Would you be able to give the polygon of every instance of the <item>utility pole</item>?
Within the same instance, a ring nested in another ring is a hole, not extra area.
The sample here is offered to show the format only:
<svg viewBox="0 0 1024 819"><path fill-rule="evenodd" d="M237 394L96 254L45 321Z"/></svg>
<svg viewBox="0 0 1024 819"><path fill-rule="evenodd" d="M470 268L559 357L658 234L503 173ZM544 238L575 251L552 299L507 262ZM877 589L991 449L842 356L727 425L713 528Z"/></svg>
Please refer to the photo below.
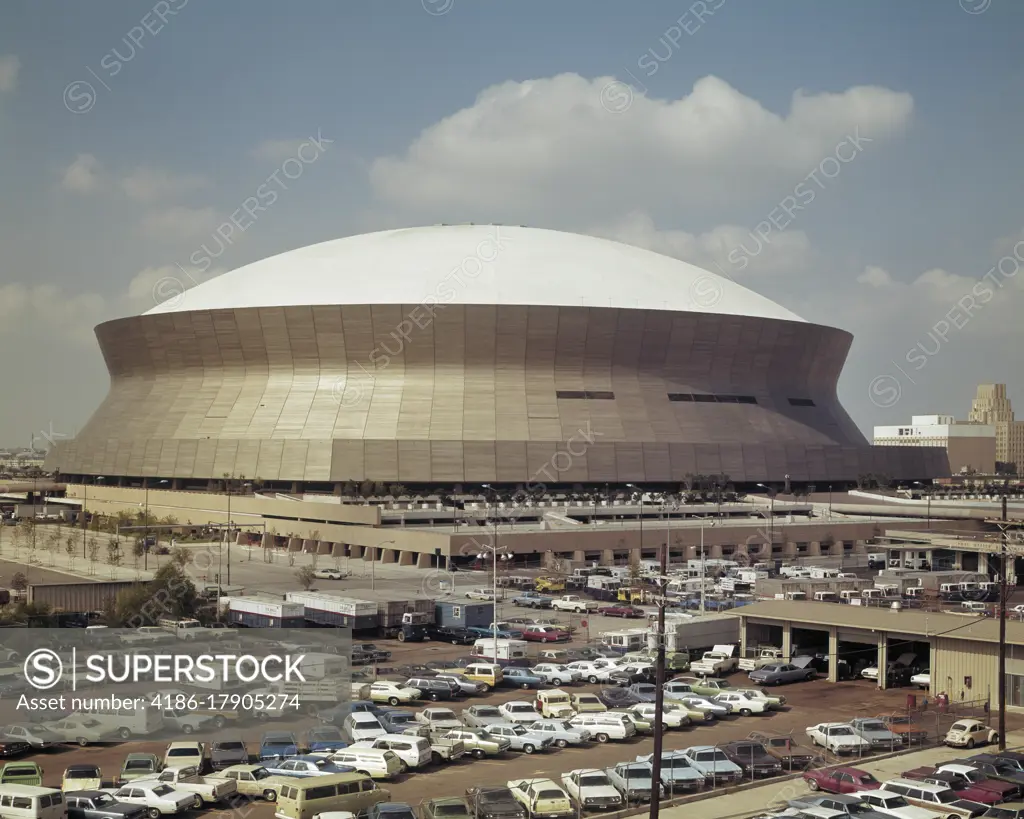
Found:
<svg viewBox="0 0 1024 819"><path fill-rule="evenodd" d="M653 755L652 764L652 795L649 815L651 819L658 819L660 810L662 757L663 751L663 717L666 656L665 647L666 615L666 592L668 553L669 549L667 539L661 551L659 584L661 588L658 605L658 631L656 663L656 688Z"/></svg>
<svg viewBox="0 0 1024 819"><path fill-rule="evenodd" d="M1006 751L1006 723L1005 719L1006 701L1006 614L1007 588L1007 527L1007 499L1005 494L1002 498L1001 511L1001 518L1004 524L1000 526L1001 534L1001 565L999 619L998 689L999 722L998 726L999 738L998 742L1000 751Z"/></svg>

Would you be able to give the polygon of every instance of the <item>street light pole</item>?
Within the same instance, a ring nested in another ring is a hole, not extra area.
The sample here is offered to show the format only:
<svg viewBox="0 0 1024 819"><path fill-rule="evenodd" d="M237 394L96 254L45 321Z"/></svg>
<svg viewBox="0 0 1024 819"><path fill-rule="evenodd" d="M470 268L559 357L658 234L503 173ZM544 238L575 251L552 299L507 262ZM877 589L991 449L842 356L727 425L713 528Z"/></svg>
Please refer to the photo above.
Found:
<svg viewBox="0 0 1024 819"><path fill-rule="evenodd" d="M705 601L706 571L704 533L704 521L702 517L700 531L700 554L701 576L700 599L700 615L706 614Z"/></svg>
<svg viewBox="0 0 1024 819"><path fill-rule="evenodd" d="M653 819L658 819L660 810L661 790L661 777L663 746L663 728L664 690L666 671L665 633L666 625L666 593L668 552L669 548L666 535L666 541L661 550L659 585L660 593L658 608L658 633L656 665L655 717L654 724L654 743L652 763L652 790L649 816Z"/></svg>
<svg viewBox="0 0 1024 819"><path fill-rule="evenodd" d="M375 590L375 566L380 548L385 545L394 545L395 541L391 540L379 542L373 549L374 549L371 562L371 590Z"/></svg>
<svg viewBox="0 0 1024 819"><path fill-rule="evenodd" d="M1005 718L1006 706L1006 613L1007 591L1007 523L1007 499L1005 494L1002 498L1001 517L1004 523L1001 527L1001 565L999 619L998 690L999 723L998 728L999 735L998 742L1000 751L1006 751L1006 722Z"/></svg>

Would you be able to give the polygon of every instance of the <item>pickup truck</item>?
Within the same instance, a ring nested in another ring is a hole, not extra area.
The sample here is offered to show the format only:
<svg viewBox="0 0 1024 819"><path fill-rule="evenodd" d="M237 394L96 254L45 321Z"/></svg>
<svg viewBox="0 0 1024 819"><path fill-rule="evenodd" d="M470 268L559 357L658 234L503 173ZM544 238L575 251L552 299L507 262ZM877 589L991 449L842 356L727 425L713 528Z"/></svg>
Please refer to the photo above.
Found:
<svg viewBox="0 0 1024 819"><path fill-rule="evenodd" d="M203 777L199 775L196 767L183 767L177 768L169 767L160 772L158 776L151 780L138 780L135 784L141 785L145 782L159 782L167 785L174 790L188 792L194 794L194 807L199 810L207 803L213 804L224 800L234 795L237 791L237 783L231 780L225 779Z"/></svg>
<svg viewBox="0 0 1024 819"><path fill-rule="evenodd" d="M599 604L595 601L587 600L577 595L565 595L562 597L552 601L551 607L555 610L579 613L595 612Z"/></svg>
<svg viewBox="0 0 1024 819"><path fill-rule="evenodd" d="M427 726L407 727L403 734L420 737L427 739L431 747L431 762L436 765L446 762L453 762L463 757L466 753L465 743L460 739L448 735L448 731L453 729L432 729Z"/></svg>
<svg viewBox="0 0 1024 819"><path fill-rule="evenodd" d="M739 659L735 656L735 647L730 645L715 645L712 651L705 652L700 660L691 663L690 672L703 676L724 676L737 670Z"/></svg>
<svg viewBox="0 0 1024 819"><path fill-rule="evenodd" d="M552 598L535 591L525 591L510 599L514 606L520 606L530 608L551 608L553 602Z"/></svg>
<svg viewBox="0 0 1024 819"><path fill-rule="evenodd" d="M741 658L738 664L739 670L749 672L768 664L785 661L781 648L773 647L763 647L758 650L754 656Z"/></svg>

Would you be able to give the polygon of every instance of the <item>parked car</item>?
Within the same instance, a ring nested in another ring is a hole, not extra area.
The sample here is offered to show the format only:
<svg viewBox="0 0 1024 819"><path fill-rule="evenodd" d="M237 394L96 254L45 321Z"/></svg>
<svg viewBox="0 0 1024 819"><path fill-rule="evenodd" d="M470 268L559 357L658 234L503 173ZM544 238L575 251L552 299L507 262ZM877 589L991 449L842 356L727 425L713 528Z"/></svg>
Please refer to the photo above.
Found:
<svg viewBox="0 0 1024 819"><path fill-rule="evenodd" d="M633 662L620 665L610 671L607 676L607 681L612 684L624 687L637 683L651 682L656 679L656 670L654 664L647 662Z"/></svg>
<svg viewBox="0 0 1024 819"><path fill-rule="evenodd" d="M282 776L303 778L354 772L355 768L347 765L338 765L322 755L301 755L284 760L277 760L267 763L266 768L267 772L273 776Z"/></svg>
<svg viewBox="0 0 1024 819"><path fill-rule="evenodd" d="M448 681L456 686L458 695L463 696L475 696L483 693L483 688L480 683L472 680L460 673L450 670L441 670L435 675L436 679Z"/></svg>
<svg viewBox="0 0 1024 819"><path fill-rule="evenodd" d="M626 762L606 769L606 773L610 782L619 792L627 803L650 802L656 793L659 800L664 796L664 788L660 782L655 783L653 779L653 770L651 764L646 762Z"/></svg>
<svg viewBox="0 0 1024 819"><path fill-rule="evenodd" d="M800 667L792 664L782 663L773 663L750 672L748 676L751 681L759 685L777 685L812 680L818 675L814 668Z"/></svg>
<svg viewBox="0 0 1024 819"><path fill-rule="evenodd" d="M700 745L687 748L682 751L683 755L695 769L699 771L705 778L706 782L713 787L717 785L737 781L743 778L743 772L741 768L728 758L720 748L708 745Z"/></svg>
<svg viewBox="0 0 1024 819"><path fill-rule="evenodd" d="M468 802L464 799L456 797L444 797L428 800L423 803L421 810L422 819L472 819Z"/></svg>
<svg viewBox="0 0 1024 819"><path fill-rule="evenodd" d="M567 642L571 640L571 636L569 632L552 625L532 625L523 627L521 638L528 641L544 643L561 642Z"/></svg>
<svg viewBox="0 0 1024 819"><path fill-rule="evenodd" d="M272 776L263 765L253 764L240 764L217 771L209 776L209 780L222 780L235 782L239 794L251 798L261 798L268 802L275 802L281 787L292 782L288 777Z"/></svg>
<svg viewBox="0 0 1024 819"><path fill-rule="evenodd" d="M575 684L581 682L583 678L583 674L579 671L572 669L565 665L552 663L542 663L535 666L531 669L531 673L535 676L542 678L545 682L559 688L564 684Z"/></svg>
<svg viewBox="0 0 1024 819"><path fill-rule="evenodd" d="M880 720L873 718L856 718L851 720L849 724L857 735L868 742L873 750L884 751L894 751L903 746L903 740L901 736L892 731Z"/></svg>
<svg viewBox="0 0 1024 819"><path fill-rule="evenodd" d="M195 798L193 793L174 789L162 783L138 780L122 786L112 794L115 800L127 804L142 805L145 809L149 819L158 819L163 815L173 815L185 813L193 806Z"/></svg>
<svg viewBox="0 0 1024 819"><path fill-rule="evenodd" d="M842 767L822 768L804 771L803 780L811 791L824 791L830 793L841 793L846 794L877 789L880 785L879 781L871 774L861 769L853 767L841 766Z"/></svg>
<svg viewBox="0 0 1024 819"><path fill-rule="evenodd" d="M818 794L789 800L787 804L792 809L809 816L820 816L824 815L837 817L853 815L865 819L888 819L887 815L871 808L864 803L856 796L841 794ZM826 810L828 813L819 813Z"/></svg>
<svg viewBox="0 0 1024 819"><path fill-rule="evenodd" d="M743 694L736 692L722 692L713 698L714 702L731 706L733 713L737 713L742 716L750 716L754 714L763 714L769 710L767 702L751 698Z"/></svg>
<svg viewBox="0 0 1024 819"><path fill-rule="evenodd" d="M904 796L882 790L860 791L857 796L861 803L887 817L891 816L900 819L934 819L942 814L937 814L931 810L910 804Z"/></svg>
<svg viewBox="0 0 1024 819"><path fill-rule="evenodd" d="M327 726L308 729L305 746L310 753L321 752L331 752L347 746L339 729ZM242 761L248 761L247 757Z"/></svg>
<svg viewBox="0 0 1024 819"><path fill-rule="evenodd" d="M958 797L954 791L947 786L900 778L883 781L879 792L894 793L902 796L912 805L934 811L945 817L959 817L963 819L969 819L980 816L986 811L988 806Z"/></svg>
<svg viewBox="0 0 1024 819"><path fill-rule="evenodd" d="M398 706L404 703L410 703L421 699L421 690L403 684L391 681L379 680L370 685L370 699L374 702L385 702L392 706Z"/></svg>
<svg viewBox="0 0 1024 819"><path fill-rule="evenodd" d="M501 704L498 709L502 716L503 721L515 724L529 725L541 718L541 714L537 710L534 703L523 700L514 700Z"/></svg>
<svg viewBox="0 0 1024 819"><path fill-rule="evenodd" d="M461 688L456 682L438 677L414 677L409 679L403 684L404 688L417 690L421 695L417 698L436 702L442 700L453 700L462 696Z"/></svg>
<svg viewBox="0 0 1024 819"><path fill-rule="evenodd" d="M910 679L910 684L921 689L929 689L931 684L930 671L927 669L919 673L913 675Z"/></svg>
<svg viewBox="0 0 1024 819"><path fill-rule="evenodd" d="M31 761L7 762L0 767L0 784L7 785L28 785L38 787L42 786L43 769L35 762Z"/></svg>
<svg viewBox="0 0 1024 819"><path fill-rule="evenodd" d="M299 753L297 738L293 732L269 732L264 734L261 739L258 757L260 761L289 758Z"/></svg>
<svg viewBox="0 0 1024 819"><path fill-rule="evenodd" d="M367 712L353 712L347 716L342 724L341 731L346 740L350 743L382 736L387 732L379 720L374 714Z"/></svg>
<svg viewBox="0 0 1024 819"><path fill-rule="evenodd" d="M146 812L145 807L138 805L121 803L109 793L95 789L65 791L64 796L68 819L142 819Z"/></svg>
<svg viewBox="0 0 1024 819"><path fill-rule="evenodd" d="M466 752L477 759L482 759L488 756L495 756L511 749L511 743L508 739L490 734L486 729L479 728L464 727L460 729L451 729L440 736L445 739L461 742Z"/></svg>
<svg viewBox="0 0 1024 819"><path fill-rule="evenodd" d="M50 724L50 730L60 737L62 742L75 743L82 747L92 744L108 742L118 735L117 729L96 719L87 717L69 717Z"/></svg>
<svg viewBox="0 0 1024 819"><path fill-rule="evenodd" d="M917 744L927 741L929 734L928 730L922 725L917 725L911 716L902 714L880 714L875 718L880 721L892 732L900 736L905 745Z"/></svg>
<svg viewBox="0 0 1024 819"><path fill-rule="evenodd" d="M4 727L0 735L5 741L11 741L27 743L33 750L41 750L62 742L62 737L42 725L18 724L11 724Z"/></svg>
<svg viewBox="0 0 1024 819"><path fill-rule="evenodd" d="M746 739L761 743L769 754L779 760L785 771L803 770L816 762L817 755L796 743L789 735L777 735L759 732L751 732Z"/></svg>
<svg viewBox="0 0 1024 819"><path fill-rule="evenodd" d="M511 601L514 606L521 606L531 608L543 608L547 609L551 608L552 602L552 598L539 593L535 591L524 591L511 598Z"/></svg>
<svg viewBox="0 0 1024 819"><path fill-rule="evenodd" d="M236 765L249 763L249 752L244 742L239 737L230 739L218 740L211 743L209 762L212 770L217 771ZM314 729L310 730L310 737L312 733Z"/></svg>
<svg viewBox="0 0 1024 819"><path fill-rule="evenodd" d="M705 716L709 713L715 719L721 719L731 714L732 710L731 704L695 695L689 695L673 701L681 706L691 713L696 712Z"/></svg>
<svg viewBox="0 0 1024 819"><path fill-rule="evenodd" d="M503 670L503 677L501 685L505 686L516 687L526 690L531 689L540 689L545 682L545 679L534 673L531 669L516 667L508 667Z"/></svg>
<svg viewBox="0 0 1024 819"><path fill-rule="evenodd" d="M344 579L347 575L340 569L332 568L319 568L314 571L314 575L317 579L340 580Z"/></svg>
<svg viewBox="0 0 1024 819"><path fill-rule="evenodd" d="M560 817L575 816L576 812L568 795L562 787L551 779L544 778L509 780L507 786L516 800L525 807L529 816L538 818L553 819Z"/></svg>
<svg viewBox="0 0 1024 819"><path fill-rule="evenodd" d="M488 601L493 601L495 598L495 594L493 590L488 588L475 588L466 592L466 597L471 600Z"/></svg>
<svg viewBox="0 0 1024 819"><path fill-rule="evenodd" d="M415 714L415 721L436 730L444 730L463 727L463 724L452 710L448 708L438 707L433 707L424 709Z"/></svg>
<svg viewBox="0 0 1024 819"><path fill-rule="evenodd" d="M103 778L100 768L94 765L81 764L77 765L70 765L64 772L61 783L61 791L99 791L103 786ZM25 784L33 784L26 782Z"/></svg>
<svg viewBox="0 0 1024 819"><path fill-rule="evenodd" d="M649 703L654 703L657 698L657 686L652 683L641 682L637 682L626 687L625 690L635 696L636 702ZM622 690L620 689L610 689L613 690Z"/></svg>
<svg viewBox="0 0 1024 819"><path fill-rule="evenodd" d="M607 706L594 694L584 693L579 694L571 694L570 699L571 709L577 713L600 713L608 710Z"/></svg>
<svg viewBox="0 0 1024 819"><path fill-rule="evenodd" d="M372 643L353 644L353 650L357 650L365 654L373 657L376 662L390 660L392 656L392 651L381 649Z"/></svg>
<svg viewBox="0 0 1024 819"><path fill-rule="evenodd" d="M946 746L972 748L980 744L988 744L997 743L999 738L998 732L980 721L975 719L965 719L954 722L945 736L943 742Z"/></svg>
<svg viewBox="0 0 1024 819"><path fill-rule="evenodd" d="M515 798L510 790L506 787L474 787L466 790L471 814L476 819L527 819L528 815L526 810Z"/></svg>
<svg viewBox="0 0 1024 819"><path fill-rule="evenodd" d="M917 768L902 772L901 777L909 780L913 780L952 790L958 798L989 805L1004 801L998 791L982 786L976 786L961 774L951 771L943 771L931 766L922 766Z"/></svg>
<svg viewBox="0 0 1024 819"><path fill-rule="evenodd" d="M449 643L453 645L473 645L478 638L478 635L466 628L460 627L434 625L436 626L428 626L427 632L430 639Z"/></svg>
<svg viewBox="0 0 1024 819"><path fill-rule="evenodd" d="M485 728L489 725L503 721L502 715L497 706L491 705L473 705L462 711L462 717L465 724L470 727Z"/></svg>
<svg viewBox="0 0 1024 819"><path fill-rule="evenodd" d="M983 755L977 755L968 759L956 759L945 762L938 767L943 770L967 771L971 770L978 771L990 780L1002 781L1014 785L1018 790L1018 796L1024 784L1024 773L1015 766L996 757L987 758Z"/></svg>
<svg viewBox="0 0 1024 819"><path fill-rule="evenodd" d="M607 616L625 618L642 618L646 616L646 612L642 609L638 607L630 605L611 605L597 608L597 613Z"/></svg>
<svg viewBox="0 0 1024 819"><path fill-rule="evenodd" d="M569 795L580 807L584 811L609 811L619 809L623 803L622 795L612 783L607 773L600 769L576 769L561 775L562 786Z"/></svg>
<svg viewBox="0 0 1024 819"><path fill-rule="evenodd" d="M115 784L120 785L140 779L151 778L159 772L162 766L157 756L150 753L128 753L123 763L120 774Z"/></svg>
<svg viewBox="0 0 1024 819"><path fill-rule="evenodd" d="M365 819L417 819L416 813L410 804L399 802L380 802L372 805L367 809Z"/></svg>
<svg viewBox="0 0 1024 819"><path fill-rule="evenodd" d="M555 746L559 748L564 748L570 745L584 745L590 742L591 733L588 729L574 727L567 720L553 719L540 719L529 726L531 732L551 737Z"/></svg>
<svg viewBox="0 0 1024 819"><path fill-rule="evenodd" d="M610 709L617 708L627 708L644 701L639 698L630 688L613 687L601 689L596 695L600 701Z"/></svg>
<svg viewBox="0 0 1024 819"><path fill-rule="evenodd" d="M729 759L740 767L744 774L745 778L777 776L783 774L783 766L761 743L741 740L723 745L721 749Z"/></svg>
<svg viewBox="0 0 1024 819"><path fill-rule="evenodd" d="M391 734L399 734L404 732L408 728L416 724L415 719L415 714L410 711L397 709L393 709L382 714L376 715L376 719L385 732Z"/></svg>
<svg viewBox="0 0 1024 819"><path fill-rule="evenodd" d="M662 720L663 730L670 729L678 729L690 724L689 715L678 705L674 703L663 703L661 716ZM639 703L625 710L630 713L635 715L641 719L649 722L653 725L656 721L657 707L655 703Z"/></svg>
<svg viewBox="0 0 1024 819"><path fill-rule="evenodd" d="M991 791L997 794L1000 802L1019 797L1021 793L1021 783L1001 778L991 777L977 766L963 764L960 760L950 762L943 762L936 766L938 774L944 774L951 773L963 778L973 788ZM985 801L981 799L977 801Z"/></svg>
<svg viewBox="0 0 1024 819"><path fill-rule="evenodd" d="M868 752L872 749L870 743L856 734L852 726L846 723L825 722L806 728L806 733L814 745L818 745L838 756Z"/></svg>
<svg viewBox="0 0 1024 819"><path fill-rule="evenodd" d="M703 788L705 783L704 775L699 771L681 751L663 751L661 765L661 781L670 796L680 792L697 791ZM653 765L654 754L636 756L636 762L644 762Z"/></svg>
<svg viewBox="0 0 1024 819"><path fill-rule="evenodd" d="M529 754L550 749L554 743L553 738L544 734L531 731L523 726L510 723L497 723L486 727L487 732L493 736L509 740L511 750L520 751Z"/></svg>

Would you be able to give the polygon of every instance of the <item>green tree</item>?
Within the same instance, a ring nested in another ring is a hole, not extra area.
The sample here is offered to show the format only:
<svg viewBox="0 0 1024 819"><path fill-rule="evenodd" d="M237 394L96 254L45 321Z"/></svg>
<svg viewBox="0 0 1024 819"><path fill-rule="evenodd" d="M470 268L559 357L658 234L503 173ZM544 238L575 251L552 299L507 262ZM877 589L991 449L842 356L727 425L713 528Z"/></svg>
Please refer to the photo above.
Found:
<svg viewBox="0 0 1024 819"><path fill-rule="evenodd" d="M121 544L119 540L115 535L108 539L106 546L107 558L107 562L110 567L111 580L116 577L116 571L122 561L123 556Z"/></svg>
<svg viewBox="0 0 1024 819"><path fill-rule="evenodd" d="M304 590L309 590L314 584L316 580L315 570L310 566L303 566L296 570L294 574L297 580Z"/></svg>
<svg viewBox="0 0 1024 819"><path fill-rule="evenodd" d="M99 559L100 547L99 541L95 534L90 534L88 538L88 556L90 564L90 574L95 574L95 566Z"/></svg>
<svg viewBox="0 0 1024 819"><path fill-rule="evenodd" d="M70 569L74 570L74 564L78 551L78 541L74 533L69 533L66 538L65 542L64 551L68 556Z"/></svg>
<svg viewBox="0 0 1024 819"><path fill-rule="evenodd" d="M24 591L28 585L28 581L26 575L22 572L16 572L12 577L10 582L11 588L12 588L18 591Z"/></svg>
<svg viewBox="0 0 1024 819"><path fill-rule="evenodd" d="M160 618L179 619L195 616L199 598L196 588L181 566L172 560L159 568L150 582L136 585L120 593L115 601L113 616L116 624L131 627L155 624Z"/></svg>

